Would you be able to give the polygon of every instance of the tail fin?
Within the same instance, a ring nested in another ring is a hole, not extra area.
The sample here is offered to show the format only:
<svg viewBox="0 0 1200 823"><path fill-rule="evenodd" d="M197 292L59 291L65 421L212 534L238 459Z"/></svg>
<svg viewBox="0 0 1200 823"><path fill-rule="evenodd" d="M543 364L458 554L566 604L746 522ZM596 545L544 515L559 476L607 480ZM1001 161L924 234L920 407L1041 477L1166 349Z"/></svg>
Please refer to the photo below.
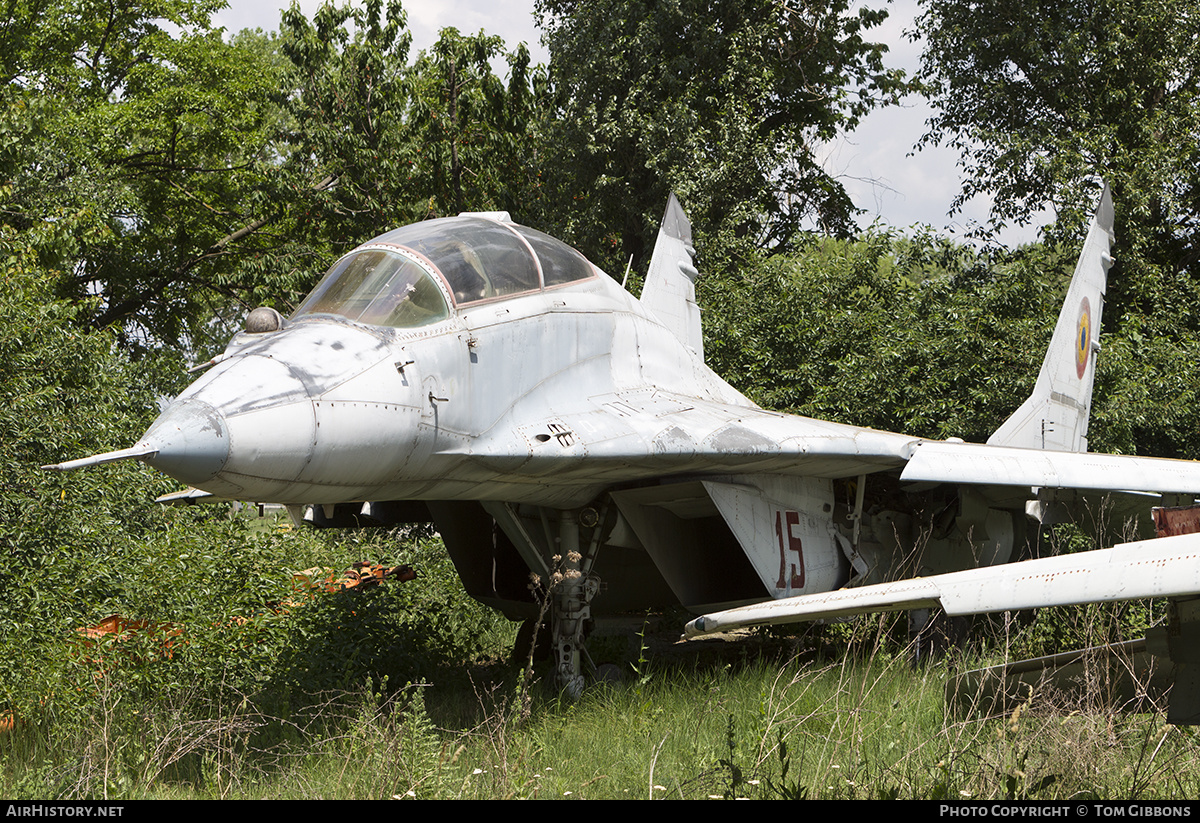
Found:
<svg viewBox="0 0 1200 823"><path fill-rule="evenodd" d="M696 302L694 283L698 273L693 264L694 249L692 245L691 225L674 194L670 195L640 300L641 304L649 310L687 346L703 358L703 344L699 309Z"/></svg>
<svg viewBox="0 0 1200 823"><path fill-rule="evenodd" d="M1113 263L1109 253L1112 239L1114 215L1110 193L1106 185L1091 224L1032 395L988 439L988 444L1063 451L1085 452L1100 327L1107 272Z"/></svg>

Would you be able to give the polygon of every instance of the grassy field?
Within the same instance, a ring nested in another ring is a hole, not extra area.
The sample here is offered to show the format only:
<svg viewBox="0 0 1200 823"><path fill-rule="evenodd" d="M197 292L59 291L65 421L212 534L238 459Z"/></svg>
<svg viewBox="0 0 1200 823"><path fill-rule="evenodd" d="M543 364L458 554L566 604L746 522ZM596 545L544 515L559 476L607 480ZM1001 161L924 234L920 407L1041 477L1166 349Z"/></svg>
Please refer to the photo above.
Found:
<svg viewBox="0 0 1200 823"><path fill-rule="evenodd" d="M722 654L670 652L660 661L643 653L640 676L630 667L624 683L595 685L576 703L560 697L542 681L534 684L529 702L522 700L520 672L507 663L487 660L397 688L390 682L339 690L291 707L249 699L217 705L201 694L174 693L174 703L126 704L119 688L98 691L93 711L62 730L28 723L4 737L0 794L10 797L321 798L927 798L1184 798L1200 792L1196 737L1191 729L1165 725L1161 714L1128 714L1100 703L1070 705L1047 691L999 718L955 717L944 709L947 663L913 671L905 654L877 650L832 660L809 650L789 657L789 644L750 639L730 643Z"/></svg>
<svg viewBox="0 0 1200 823"><path fill-rule="evenodd" d="M953 672L966 667L1114 634L1155 617L1145 606L1045 612L1019 629L980 624L974 647L915 669L898 619L868 619L787 636L749 635L705 643L676 644L681 617L659 616L636 631L593 639L593 655L622 668L621 682L594 685L574 703L552 689L548 663L528 678L506 657L516 628L465 598L436 541L420 538L396 554L394 538L360 538L322 546L291 535L258 536L250 566L238 567L244 599L212 569L188 567L224 596L236 620L220 616L211 597L171 629L83 647L70 638L14 652L38 668L4 693L16 726L0 736L0 797L33 799L66 798L787 798L1114 799L1185 798L1200 795L1200 744L1191 728L1167 725L1161 712L1126 713L1105 688L1106 674L1097 667L1071 696L1040 686L995 718L946 709L945 687ZM389 551L420 568L419 580L360 592L321 593L255 610L244 605L254 599L286 601L292 583L277 569L309 563L315 554L336 566ZM165 586L155 597L176 596Z"/></svg>

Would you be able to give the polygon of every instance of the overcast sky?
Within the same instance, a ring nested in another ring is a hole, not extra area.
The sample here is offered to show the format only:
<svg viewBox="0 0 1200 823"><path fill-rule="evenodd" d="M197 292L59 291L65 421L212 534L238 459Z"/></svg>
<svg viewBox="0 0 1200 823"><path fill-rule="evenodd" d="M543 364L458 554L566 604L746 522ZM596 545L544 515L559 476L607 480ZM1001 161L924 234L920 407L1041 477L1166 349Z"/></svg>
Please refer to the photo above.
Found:
<svg viewBox="0 0 1200 823"><path fill-rule="evenodd" d="M986 220L989 203L978 199L952 219L946 214L960 187L957 153L946 149L927 149L914 155L913 146L923 133L924 123L930 112L921 100L913 100L903 107L886 109L869 115L855 132L825 148L824 167L842 181L855 204L867 212L860 222L865 226L875 219L901 229L920 223L959 236L973 223ZM548 56L540 44L533 14L534 0L404 0L409 26L414 38L413 53L434 43L439 30L450 25L470 34L481 30L503 37L510 50L519 42L528 43L535 62L545 62ZM904 33L912 29L917 0L892 0L888 22L868 34L890 46L887 65L914 71L918 64L921 44L910 42ZM231 32L246 28L278 29L280 10L290 4L282 0L230 0L232 7L216 14L216 22ZM1036 240L1035 229L1012 229L1001 235L1001 241L1009 245ZM320 0L301 0L300 5L309 18L320 4Z"/></svg>

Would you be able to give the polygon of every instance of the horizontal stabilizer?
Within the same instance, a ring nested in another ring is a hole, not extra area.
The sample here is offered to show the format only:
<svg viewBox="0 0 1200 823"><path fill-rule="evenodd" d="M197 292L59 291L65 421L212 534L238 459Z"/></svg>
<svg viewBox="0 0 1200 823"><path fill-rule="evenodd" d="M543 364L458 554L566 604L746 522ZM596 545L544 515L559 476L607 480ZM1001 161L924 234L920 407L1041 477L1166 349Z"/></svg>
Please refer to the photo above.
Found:
<svg viewBox="0 0 1200 823"><path fill-rule="evenodd" d="M40 468L47 470L65 471L92 466L152 456L158 453L158 449L139 446L95 455L57 464L44 465Z"/></svg>
<svg viewBox="0 0 1200 823"><path fill-rule="evenodd" d="M940 606L948 615L963 615L1052 606L1200 594L1200 533L1122 544L1110 549L1090 551L869 586L776 600L702 616L688 623L684 632L687 637L751 626L781 624L875 612L905 610Z"/></svg>

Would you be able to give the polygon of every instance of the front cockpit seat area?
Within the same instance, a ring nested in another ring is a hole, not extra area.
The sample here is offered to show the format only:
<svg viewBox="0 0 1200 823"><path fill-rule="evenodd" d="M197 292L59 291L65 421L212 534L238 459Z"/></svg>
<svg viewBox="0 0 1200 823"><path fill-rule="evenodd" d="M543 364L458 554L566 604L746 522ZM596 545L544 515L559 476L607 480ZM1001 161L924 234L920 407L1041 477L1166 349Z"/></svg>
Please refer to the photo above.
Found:
<svg viewBox="0 0 1200 823"><path fill-rule="evenodd" d="M518 225L479 217L460 216L426 221L393 230L352 251L337 262L292 317L331 315L371 325L411 329L448 319L452 307L529 294L598 276L597 271L579 252L544 233Z"/></svg>

